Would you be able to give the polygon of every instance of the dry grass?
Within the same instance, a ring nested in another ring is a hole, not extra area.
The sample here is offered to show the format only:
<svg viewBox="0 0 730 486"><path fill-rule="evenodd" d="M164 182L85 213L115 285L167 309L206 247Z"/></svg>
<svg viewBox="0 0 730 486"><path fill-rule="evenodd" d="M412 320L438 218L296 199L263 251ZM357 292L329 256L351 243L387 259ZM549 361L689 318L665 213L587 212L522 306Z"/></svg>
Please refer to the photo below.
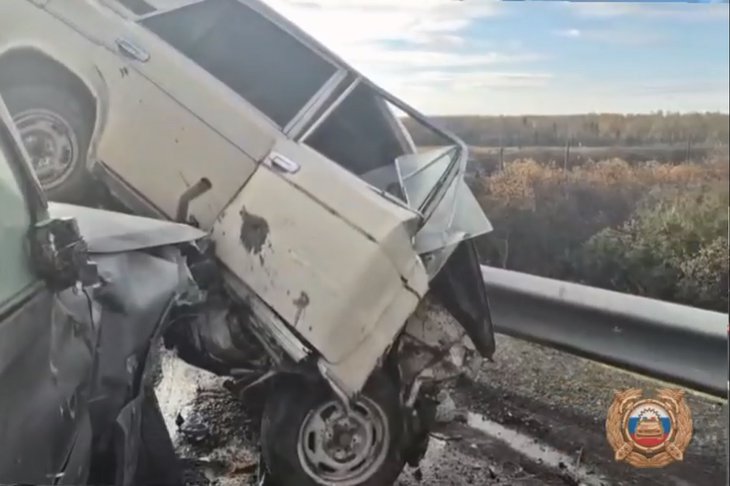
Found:
<svg viewBox="0 0 730 486"><path fill-rule="evenodd" d="M703 285L726 265L716 250L718 245L727 247L727 201L729 170L728 158L716 158L705 162L671 165L655 163L632 164L620 159L593 162L566 170L530 160L515 162L496 174L478 179L473 184L475 192L496 230L482 242L482 251L490 264L544 276L610 287L621 279L621 271L609 277L605 275L611 265L618 268L626 264L626 273L660 275L670 258L686 289L689 275L700 275L696 267L687 263L698 255L715 258L709 265L714 269L711 274L702 274ZM691 301L694 291L683 291L681 300L677 291L645 289L641 292L625 284L617 284L612 288L672 300ZM596 243L596 235L607 236L611 229L610 257L602 253L609 251L608 246ZM640 241L646 248L640 255L630 250L631 241ZM717 307L717 302L708 302L707 291L697 305ZM701 218L701 225L682 224L682 218ZM674 240L687 241L686 248L670 244ZM643 232L629 237L617 239L616 234ZM603 260L604 267L593 265L592 260ZM660 248L666 249L666 255L658 257Z"/></svg>

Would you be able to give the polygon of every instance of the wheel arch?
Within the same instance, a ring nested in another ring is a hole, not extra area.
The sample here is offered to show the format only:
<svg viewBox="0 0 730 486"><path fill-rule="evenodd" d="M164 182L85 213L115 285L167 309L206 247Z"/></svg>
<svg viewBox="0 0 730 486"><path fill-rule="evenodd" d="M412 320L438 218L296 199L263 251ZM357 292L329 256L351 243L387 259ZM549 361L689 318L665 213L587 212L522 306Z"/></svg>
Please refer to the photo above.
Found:
<svg viewBox="0 0 730 486"><path fill-rule="evenodd" d="M21 46L8 49L0 53L0 93L6 89L19 84L28 84L29 80L39 84L49 84L66 90L70 93L80 102L90 118L90 125L92 128L91 141L87 158L88 164L93 162L98 139L101 133L106 117L106 105L103 101L108 99L108 90L100 70L93 65L87 66L83 75L78 72L82 69L76 69L62 62L44 49L34 46Z"/></svg>

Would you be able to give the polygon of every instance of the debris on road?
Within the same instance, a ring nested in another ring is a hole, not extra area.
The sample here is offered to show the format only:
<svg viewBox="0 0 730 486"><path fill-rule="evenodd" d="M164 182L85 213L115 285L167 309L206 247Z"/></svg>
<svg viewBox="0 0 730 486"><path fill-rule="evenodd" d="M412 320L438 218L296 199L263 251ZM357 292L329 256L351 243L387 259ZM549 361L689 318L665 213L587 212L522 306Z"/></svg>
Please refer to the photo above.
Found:
<svg viewBox="0 0 730 486"><path fill-rule="evenodd" d="M613 387L635 386L652 387L653 383L574 357L509 338L499 337L501 353L496 363L484 363L477 381L461 381L449 388L441 423L433 433L425 456L417 468L407 468L394 486L426 486L431 485L460 486L521 485L533 486L668 484L700 485L721 483L724 469L724 422L721 418L722 405L698 396L690 397L699 423L697 434L684 463L649 473L614 463L603 429L608 398ZM222 379L195 369L168 354L164 368L169 373L158 388L163 408L174 431L174 419L179 410L191 403L203 421L217 423L209 444L189 444L178 434L176 443L191 479L186 486L258 485L256 471L251 467L258 462L258 441L255 415L221 388ZM558 376L572 380L573 387L551 387L547 378ZM161 398L171 389L188 392L173 396L172 405ZM199 456L206 461L194 461Z"/></svg>

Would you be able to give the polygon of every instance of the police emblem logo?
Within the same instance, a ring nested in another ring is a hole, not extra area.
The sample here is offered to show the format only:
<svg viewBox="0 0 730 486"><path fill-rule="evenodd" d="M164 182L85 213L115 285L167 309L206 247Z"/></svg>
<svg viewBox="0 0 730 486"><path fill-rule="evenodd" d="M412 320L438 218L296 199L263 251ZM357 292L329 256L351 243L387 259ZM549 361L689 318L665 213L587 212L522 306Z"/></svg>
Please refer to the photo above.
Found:
<svg viewBox="0 0 730 486"><path fill-rule="evenodd" d="M622 392L616 392L608 413L606 424L607 438L615 453L615 459L639 468L661 468L673 462L683 460L684 453L692 437L693 427L691 414L682 390L674 389L660 389L654 398L642 398L642 389L630 389Z"/></svg>

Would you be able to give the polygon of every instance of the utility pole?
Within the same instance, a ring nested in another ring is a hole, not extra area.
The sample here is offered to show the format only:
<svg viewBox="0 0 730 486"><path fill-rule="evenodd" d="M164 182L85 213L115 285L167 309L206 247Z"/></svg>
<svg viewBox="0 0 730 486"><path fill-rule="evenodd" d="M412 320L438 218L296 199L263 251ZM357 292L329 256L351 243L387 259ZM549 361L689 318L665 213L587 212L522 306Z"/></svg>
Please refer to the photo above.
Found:
<svg viewBox="0 0 730 486"><path fill-rule="evenodd" d="M500 124L499 147L499 168L500 172L503 172L505 168L504 165L504 145L503 141L504 133L504 118L500 115Z"/></svg>

